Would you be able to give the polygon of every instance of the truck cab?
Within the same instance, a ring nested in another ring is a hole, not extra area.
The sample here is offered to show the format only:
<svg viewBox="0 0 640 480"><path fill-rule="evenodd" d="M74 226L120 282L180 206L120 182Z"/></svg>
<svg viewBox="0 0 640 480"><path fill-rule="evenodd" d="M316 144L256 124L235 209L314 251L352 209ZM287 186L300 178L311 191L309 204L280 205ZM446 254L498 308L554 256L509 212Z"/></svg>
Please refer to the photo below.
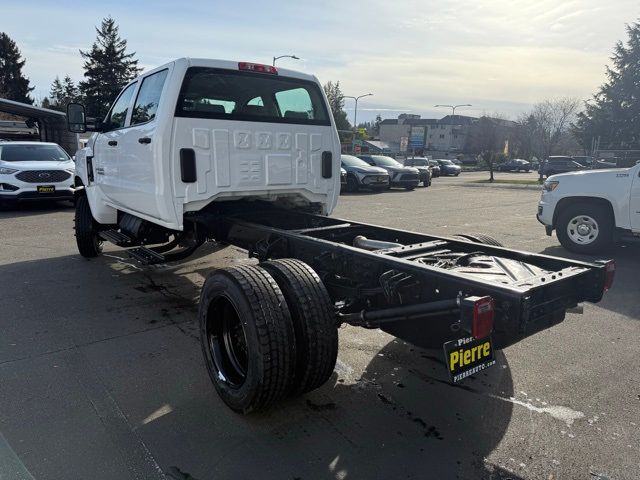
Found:
<svg viewBox="0 0 640 480"><path fill-rule="evenodd" d="M632 168L583 171L554 175L546 180L538 207L537 219L545 226L548 236L555 230L559 240L564 247L577 253L597 253L613 242L620 241L640 241L640 163Z"/></svg>
<svg viewBox="0 0 640 480"><path fill-rule="evenodd" d="M311 75L252 63L182 58L145 73L125 86L84 149L77 153L78 173L76 182L84 187L95 220L102 224L116 224L119 214L126 213L172 230L183 231L185 214L200 210L212 202L237 199L262 200L311 209L316 213L329 214L336 205L340 187L340 148L338 136L322 89L317 79ZM76 105L69 114L80 132L86 123L81 110Z"/></svg>

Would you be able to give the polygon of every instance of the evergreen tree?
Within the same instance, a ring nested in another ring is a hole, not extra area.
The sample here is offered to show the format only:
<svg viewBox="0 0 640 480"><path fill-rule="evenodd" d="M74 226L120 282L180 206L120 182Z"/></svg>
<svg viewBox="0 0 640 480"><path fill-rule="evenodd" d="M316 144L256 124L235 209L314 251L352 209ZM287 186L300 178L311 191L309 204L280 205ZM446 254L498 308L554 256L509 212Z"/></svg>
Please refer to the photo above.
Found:
<svg viewBox="0 0 640 480"><path fill-rule="evenodd" d="M53 107L58 107L60 104L63 97L63 87L60 81L58 75L53 82L49 93L50 101L50 105Z"/></svg>
<svg viewBox="0 0 640 480"><path fill-rule="evenodd" d="M48 100L49 104L49 108L55 109L61 111L66 111L67 104L78 100L79 96L78 88L74 83L70 77L67 74L62 81L57 76L52 84Z"/></svg>
<svg viewBox="0 0 640 480"><path fill-rule="evenodd" d="M88 116L103 117L107 112L109 107L126 83L138 75L141 70L137 65L139 60L134 59L135 52L126 53L127 41L119 37L119 30L115 22L110 16L102 20L100 28L96 28L97 38L89 52L80 52L85 61L83 66L85 70L84 74L85 80L79 83L79 88L86 106Z"/></svg>
<svg viewBox="0 0 640 480"><path fill-rule="evenodd" d="M34 88L29 86L29 80L23 75L22 70L25 64L25 60L21 58L21 54L15 42L7 35L3 32L0 32L0 96L7 99L30 104L33 104L33 100L29 94Z"/></svg>
<svg viewBox="0 0 640 480"><path fill-rule="evenodd" d="M600 148L611 149L640 149L640 23L634 23L626 27L628 39L625 45L620 41L616 43L612 58L613 65L606 70L607 80L600 88L591 101L587 102L585 106L585 111L578 115L575 130L584 148L590 148L592 139L600 137Z"/></svg>
<svg viewBox="0 0 640 480"><path fill-rule="evenodd" d="M347 119L347 115L344 109L344 96L340 88L339 81L334 83L329 80L323 87L328 100L331 111L338 130L351 130L351 125Z"/></svg>

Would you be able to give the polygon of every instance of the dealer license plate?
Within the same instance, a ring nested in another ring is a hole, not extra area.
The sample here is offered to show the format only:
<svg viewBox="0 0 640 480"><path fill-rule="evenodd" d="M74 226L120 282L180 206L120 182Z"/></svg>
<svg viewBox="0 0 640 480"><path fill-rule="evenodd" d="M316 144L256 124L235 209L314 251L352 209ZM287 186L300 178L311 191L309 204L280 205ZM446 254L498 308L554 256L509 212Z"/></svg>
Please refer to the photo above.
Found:
<svg viewBox="0 0 640 480"><path fill-rule="evenodd" d="M55 191L55 186L37 186L37 192L40 193L54 193Z"/></svg>
<svg viewBox="0 0 640 480"><path fill-rule="evenodd" d="M443 345L446 365L451 379L454 383L494 365L495 361L491 336L480 339L476 339L472 337L463 338L448 342Z"/></svg>

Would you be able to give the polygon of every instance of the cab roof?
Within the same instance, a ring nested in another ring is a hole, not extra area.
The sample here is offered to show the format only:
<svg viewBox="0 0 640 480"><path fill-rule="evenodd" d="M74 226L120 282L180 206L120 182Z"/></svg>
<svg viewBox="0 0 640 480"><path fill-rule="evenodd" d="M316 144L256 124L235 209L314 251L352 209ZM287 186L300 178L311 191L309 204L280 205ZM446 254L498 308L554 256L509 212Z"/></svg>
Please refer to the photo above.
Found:
<svg viewBox="0 0 640 480"><path fill-rule="evenodd" d="M253 63L261 65L266 65L272 68L270 65L257 62L237 61L215 59L197 58L183 57L145 72L140 76L145 76L152 72L163 69L173 64L178 67L188 68L191 67L206 67L232 70L239 71L239 63ZM294 78L316 82L318 82L317 78L313 75L294 70L286 69L279 67L275 67L279 75Z"/></svg>

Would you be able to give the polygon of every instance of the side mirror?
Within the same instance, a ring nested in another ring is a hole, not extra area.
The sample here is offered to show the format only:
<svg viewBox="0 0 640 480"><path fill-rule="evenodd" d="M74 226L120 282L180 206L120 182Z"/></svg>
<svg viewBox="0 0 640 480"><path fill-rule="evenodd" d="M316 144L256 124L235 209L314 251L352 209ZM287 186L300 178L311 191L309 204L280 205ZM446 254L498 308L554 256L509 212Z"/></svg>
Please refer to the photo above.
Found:
<svg viewBox="0 0 640 480"><path fill-rule="evenodd" d="M84 106L82 104L74 103L69 103L67 106L67 126L69 131L73 133L85 133L87 129L86 123L85 110Z"/></svg>

